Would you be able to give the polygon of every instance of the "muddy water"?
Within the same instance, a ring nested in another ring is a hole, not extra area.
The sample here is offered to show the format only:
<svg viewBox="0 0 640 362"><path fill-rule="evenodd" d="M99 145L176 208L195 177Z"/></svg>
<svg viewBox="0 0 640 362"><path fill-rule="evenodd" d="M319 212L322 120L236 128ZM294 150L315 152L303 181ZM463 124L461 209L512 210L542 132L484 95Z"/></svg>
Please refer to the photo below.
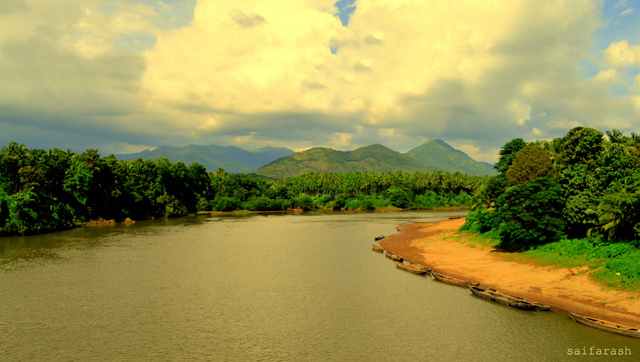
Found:
<svg viewBox="0 0 640 362"><path fill-rule="evenodd" d="M444 220L452 212L435 212L276 214L243 216L204 216L81 229L41 236L0 239L0 360L308 360L339 361L362 360L440 360L444 361L515 360L555 361L575 358L567 352L585 354L577 360L636 360L640 354L640 340L610 334L579 325L561 314L518 311L473 297L468 291L398 270L390 260L370 250L374 235L395 233L395 227L405 223ZM597 356L612 349L627 356Z"/></svg>

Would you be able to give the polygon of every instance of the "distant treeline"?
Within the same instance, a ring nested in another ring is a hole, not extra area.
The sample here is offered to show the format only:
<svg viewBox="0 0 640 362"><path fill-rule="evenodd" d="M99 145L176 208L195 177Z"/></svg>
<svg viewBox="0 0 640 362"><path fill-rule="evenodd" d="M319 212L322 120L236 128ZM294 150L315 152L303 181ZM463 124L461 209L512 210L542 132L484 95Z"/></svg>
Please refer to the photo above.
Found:
<svg viewBox="0 0 640 362"><path fill-rule="evenodd" d="M24 145L13 142L0 151L0 235L20 235L41 233L72 228L90 220L141 220L185 215L199 211L223 211L246 210L256 211L323 208L327 207L372 209L392 206L403 208L427 208L449 206L470 206L471 196L480 185L488 181L490 177L468 176L458 173L382 173L308 174L270 181L247 174L230 174L220 168L210 173L202 165L195 163L188 166L181 162L172 163L166 159L121 161L112 156L101 157L97 150L89 149L82 153L59 150L28 149Z"/></svg>
<svg viewBox="0 0 640 362"><path fill-rule="evenodd" d="M629 138L616 129L603 133L591 128L578 127L569 131L564 137L546 141L526 142L520 138L513 139L502 147L499 160L495 167L500 173L478 188L473 198L472 211L468 216L463 229L484 233L500 240L499 245L503 249L515 251L534 249L540 252L590 259L607 259L604 279L623 278L630 284L640 284L640 136L633 132Z"/></svg>

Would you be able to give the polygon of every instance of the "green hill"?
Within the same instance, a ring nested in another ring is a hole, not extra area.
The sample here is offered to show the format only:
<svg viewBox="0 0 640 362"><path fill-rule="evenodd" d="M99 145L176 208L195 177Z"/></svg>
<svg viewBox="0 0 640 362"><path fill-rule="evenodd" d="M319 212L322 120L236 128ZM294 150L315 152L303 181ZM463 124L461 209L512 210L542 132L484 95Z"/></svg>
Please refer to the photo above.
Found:
<svg viewBox="0 0 640 362"><path fill-rule="evenodd" d="M463 152L452 147L445 142L439 139L432 139L427 141L423 144L407 152L406 154L420 163L445 171L452 172L459 171L471 175L494 175L498 173L488 164L476 161Z"/></svg>
<svg viewBox="0 0 640 362"><path fill-rule="evenodd" d="M253 172L257 175L273 178L288 177L310 172L321 173L327 172L336 173L342 173L354 171L364 171L381 173L401 170L407 172L413 172L417 171L428 172L436 171L435 168L423 165L406 155L392 150L380 144L375 144L350 151L339 151L329 148L314 148L278 159Z"/></svg>
<svg viewBox="0 0 640 362"><path fill-rule="evenodd" d="M249 151L233 146L222 146L212 145L206 146L194 145L190 145L185 147L180 147L162 146L152 151L146 150L138 153L114 155L119 159L124 160L133 160L138 158L147 159L154 159L166 158L173 162L182 162L187 165L196 162L202 165L209 171L214 171L219 167L224 168L227 172L234 173L248 173L277 159L295 153L291 150L286 148L275 148L269 146Z"/></svg>

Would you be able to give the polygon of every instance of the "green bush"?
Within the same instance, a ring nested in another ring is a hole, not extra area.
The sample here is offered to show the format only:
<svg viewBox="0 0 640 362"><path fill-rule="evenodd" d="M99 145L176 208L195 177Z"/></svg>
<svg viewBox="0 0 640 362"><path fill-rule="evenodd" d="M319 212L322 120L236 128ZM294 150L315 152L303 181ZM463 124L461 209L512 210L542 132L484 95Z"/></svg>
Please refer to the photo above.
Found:
<svg viewBox="0 0 640 362"><path fill-rule="evenodd" d="M403 189L395 188L390 188L387 192L391 204L396 207L404 209L408 208L411 202L407 193Z"/></svg>
<svg viewBox="0 0 640 362"><path fill-rule="evenodd" d="M364 198L360 203L360 207L364 210L375 210L374 202L369 198Z"/></svg>
<svg viewBox="0 0 640 362"><path fill-rule="evenodd" d="M226 212L240 209L241 205L240 201L232 197L218 197L211 201L212 206L213 210Z"/></svg>
<svg viewBox="0 0 640 362"><path fill-rule="evenodd" d="M361 205L360 200L358 200L348 199L345 206L348 209L356 209L361 207Z"/></svg>
<svg viewBox="0 0 640 362"><path fill-rule="evenodd" d="M296 207L306 211L312 209L313 207L313 199L305 193L301 193L298 197L294 199L293 203Z"/></svg>

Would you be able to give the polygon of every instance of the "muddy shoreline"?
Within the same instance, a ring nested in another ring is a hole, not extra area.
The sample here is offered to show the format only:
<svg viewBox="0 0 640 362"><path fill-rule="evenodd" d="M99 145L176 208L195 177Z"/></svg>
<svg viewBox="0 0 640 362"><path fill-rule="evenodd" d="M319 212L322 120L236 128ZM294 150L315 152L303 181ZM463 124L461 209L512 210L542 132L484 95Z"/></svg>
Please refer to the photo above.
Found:
<svg viewBox="0 0 640 362"><path fill-rule="evenodd" d="M561 268L550 266L541 266L516 262L508 259L507 254L496 250L492 247L479 246L469 247L463 238L447 238L465 222L464 218L431 223L416 223L397 227L398 233L390 236L380 242L381 246L399 255L408 261L425 265L437 272L484 285L542 303L551 305L556 312L570 311L633 326L640 327L640 294L611 289L592 281L583 268Z"/></svg>

